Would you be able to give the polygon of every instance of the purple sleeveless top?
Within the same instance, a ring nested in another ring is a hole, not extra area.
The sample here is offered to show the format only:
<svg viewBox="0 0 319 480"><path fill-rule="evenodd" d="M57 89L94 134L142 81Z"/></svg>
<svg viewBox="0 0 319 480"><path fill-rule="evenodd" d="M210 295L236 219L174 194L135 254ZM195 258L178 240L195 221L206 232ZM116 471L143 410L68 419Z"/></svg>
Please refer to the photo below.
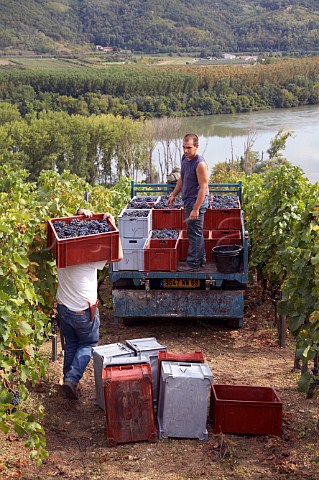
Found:
<svg viewBox="0 0 319 480"><path fill-rule="evenodd" d="M182 190L182 196L183 202L185 206L189 206L195 203L198 193L199 189L199 185L196 173L196 168L201 161L206 163L203 157L197 154L192 160L188 160L183 154L181 166ZM206 197L208 197L209 193L207 188Z"/></svg>

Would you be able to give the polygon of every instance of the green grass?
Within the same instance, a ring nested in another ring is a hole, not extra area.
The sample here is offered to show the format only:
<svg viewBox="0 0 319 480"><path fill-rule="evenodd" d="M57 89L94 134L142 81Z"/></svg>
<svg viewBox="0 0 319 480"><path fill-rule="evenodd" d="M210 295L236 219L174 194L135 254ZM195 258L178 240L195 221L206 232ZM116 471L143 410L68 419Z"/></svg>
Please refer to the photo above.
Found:
<svg viewBox="0 0 319 480"><path fill-rule="evenodd" d="M76 59L68 59L48 57L6 57L8 60L17 66L32 70L45 70L60 69L81 68L83 67L83 63Z"/></svg>
<svg viewBox="0 0 319 480"><path fill-rule="evenodd" d="M57 1L50 1L52 2L48 2L48 7L51 8L51 9L61 13L65 13L66 11L70 9L70 6L64 4Z"/></svg>

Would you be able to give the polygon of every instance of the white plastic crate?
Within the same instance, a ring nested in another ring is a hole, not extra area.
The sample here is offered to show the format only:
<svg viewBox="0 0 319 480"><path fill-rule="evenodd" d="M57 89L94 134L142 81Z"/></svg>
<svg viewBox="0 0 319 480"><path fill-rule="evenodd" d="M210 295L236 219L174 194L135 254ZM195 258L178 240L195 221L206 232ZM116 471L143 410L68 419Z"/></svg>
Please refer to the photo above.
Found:
<svg viewBox="0 0 319 480"><path fill-rule="evenodd" d="M135 351L128 346L124 344L120 343L115 343L111 344L92 347L92 351L94 366L95 387L96 395L96 403L101 409L105 410L104 391L102 380L102 371L104 367L110 364L116 360L122 360L128 357L135 357L136 355Z"/></svg>
<svg viewBox="0 0 319 480"><path fill-rule="evenodd" d="M126 340L126 344L135 351L136 355L145 356L149 361L151 366L152 372L152 378L153 396L154 402L157 402L158 384L158 353L160 350L167 351L167 347L157 342L156 338L152 337L143 338L130 340Z"/></svg>
<svg viewBox="0 0 319 480"><path fill-rule="evenodd" d="M147 240L148 240L148 237L142 238L132 238L122 237L121 240L122 248L125 249L143 249Z"/></svg>
<svg viewBox="0 0 319 480"><path fill-rule="evenodd" d="M162 361L161 366L159 391L158 414L158 430L159 438L166 438L170 437L181 438L196 438L200 440L206 440L208 436L207 425L209 397L213 376L207 364L198 363L178 362Z"/></svg>
<svg viewBox="0 0 319 480"><path fill-rule="evenodd" d="M112 265L113 271L120 271L124 270L137 271L144 271L144 248L146 243L148 239L142 238L144 239L122 239L126 241L122 243L123 253L123 259L118 262L114 262ZM131 248L127 248L123 245L129 244L130 241L132 246ZM137 247L135 246L141 244L141 247ZM136 241L138 243L133 243Z"/></svg>
<svg viewBox="0 0 319 480"><path fill-rule="evenodd" d="M124 208L118 218L118 231L119 229L121 239L126 238L134 239L141 238L148 238L149 233L152 229L152 209L148 210L140 210L128 209ZM122 216L125 211L136 213L136 217L134 216ZM142 212L147 212L147 216L143 217L138 217L138 212Z"/></svg>

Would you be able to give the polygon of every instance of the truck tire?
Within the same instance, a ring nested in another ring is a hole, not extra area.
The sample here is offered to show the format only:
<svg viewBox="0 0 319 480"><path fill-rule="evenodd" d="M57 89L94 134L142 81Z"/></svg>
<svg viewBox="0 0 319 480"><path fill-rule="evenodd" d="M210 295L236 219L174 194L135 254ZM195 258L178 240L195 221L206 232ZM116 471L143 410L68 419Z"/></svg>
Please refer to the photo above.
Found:
<svg viewBox="0 0 319 480"><path fill-rule="evenodd" d="M228 328L233 329L237 329L242 328L243 324L243 318L241 317L237 318L232 318L227 320L227 324Z"/></svg>

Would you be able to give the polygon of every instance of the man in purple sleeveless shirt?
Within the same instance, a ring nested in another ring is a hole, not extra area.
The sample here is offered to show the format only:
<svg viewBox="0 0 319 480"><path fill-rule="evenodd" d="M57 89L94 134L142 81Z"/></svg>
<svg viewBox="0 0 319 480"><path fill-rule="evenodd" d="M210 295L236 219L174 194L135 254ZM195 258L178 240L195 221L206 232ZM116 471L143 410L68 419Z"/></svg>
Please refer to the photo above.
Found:
<svg viewBox="0 0 319 480"><path fill-rule="evenodd" d="M168 205L172 205L176 197L181 191L185 212L185 217L189 246L186 264L179 266L178 271L190 272L198 270L206 261L203 232L204 215L208 206L208 170L207 165L203 157L197 154L199 144L197 135L191 133L186 135L183 140L183 146L184 154L182 158L181 169L181 176L177 182L176 186L168 199Z"/></svg>

